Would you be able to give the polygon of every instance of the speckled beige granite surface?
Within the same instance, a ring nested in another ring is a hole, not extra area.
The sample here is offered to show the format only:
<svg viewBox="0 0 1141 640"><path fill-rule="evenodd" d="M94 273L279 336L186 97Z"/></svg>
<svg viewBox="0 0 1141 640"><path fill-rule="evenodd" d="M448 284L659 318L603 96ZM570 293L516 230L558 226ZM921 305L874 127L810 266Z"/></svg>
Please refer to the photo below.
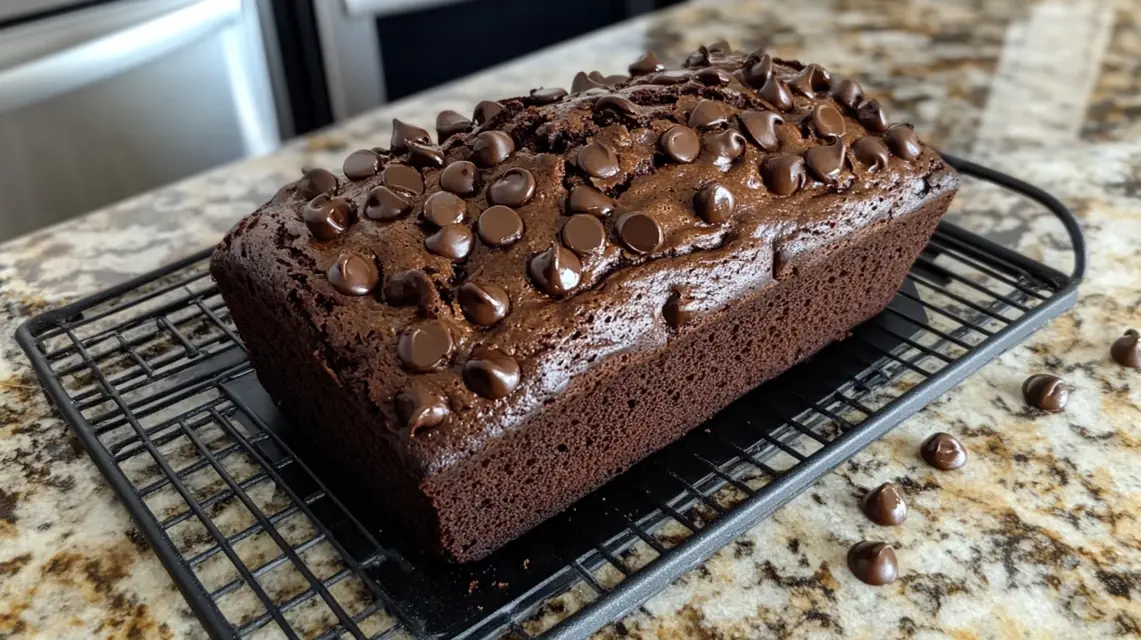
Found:
<svg viewBox="0 0 1141 640"><path fill-rule="evenodd" d="M1089 0L1032 2L841 0L810 2L759 1L683 7L612 29L383 109L290 145L276 155L232 165L0 246L0 637L203 637L200 625L72 435L44 402L30 368L10 337L23 318L204 248L306 165L336 165L351 148L385 140L392 116L429 126L440 108L468 111L478 98L519 93L537 85L565 85L583 68L617 72L646 47L676 60L697 45L722 36L741 49L765 44L784 57L803 57L859 79L886 99L892 119L909 121L944 149L980 160L1050 189L1077 212L1089 236L1090 266L1079 306L948 393L625 619L601 632L602 637L795 638L1080 638L1141 636L1141 377L1108 360L1108 345L1125 327L1141 327L1141 3ZM1028 206L985 189L968 187L955 210L959 221L1037 259L1066 267L1067 253L1060 228ZM843 563L847 547L865 537L896 543L903 575L894 585L872 589L853 579ZM885 531L866 521L855 508L861 492L887 479L903 486L913 509L905 526ZM1044 415L1025 409L1017 390L1028 372L1056 372L1074 385L1069 408L1062 414ZM958 435L970 450L970 463L957 473L936 473L917 459L917 445L937 429Z"/></svg>

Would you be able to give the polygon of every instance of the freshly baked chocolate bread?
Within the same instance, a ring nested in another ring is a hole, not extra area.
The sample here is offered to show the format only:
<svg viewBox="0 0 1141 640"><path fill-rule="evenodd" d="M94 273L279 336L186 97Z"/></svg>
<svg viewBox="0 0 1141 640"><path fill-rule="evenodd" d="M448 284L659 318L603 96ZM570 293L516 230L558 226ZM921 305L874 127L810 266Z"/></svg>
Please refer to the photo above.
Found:
<svg viewBox="0 0 1141 640"><path fill-rule="evenodd" d="M397 120L389 149L363 149L347 156L340 175L316 168L233 228L215 252L212 270L263 385L325 453L374 494L376 503L458 562L481 558L713 415L750 389L817 351L887 305L959 186L954 172L904 124L890 124L881 107L852 80L832 78L822 67L714 47L696 51L681 70L667 70L650 54L630 65L631 78L578 74L570 90L538 89L528 96L478 104L471 120L449 110L438 115L436 143L426 130Z"/></svg>

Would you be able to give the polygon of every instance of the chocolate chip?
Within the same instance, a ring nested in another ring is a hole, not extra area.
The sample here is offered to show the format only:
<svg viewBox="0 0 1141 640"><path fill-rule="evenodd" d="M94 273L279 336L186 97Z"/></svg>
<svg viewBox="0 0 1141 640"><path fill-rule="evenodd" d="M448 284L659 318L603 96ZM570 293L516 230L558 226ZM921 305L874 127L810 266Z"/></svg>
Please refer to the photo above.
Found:
<svg viewBox="0 0 1141 640"><path fill-rule="evenodd" d="M1120 365L1131 368L1141 370L1141 344L1139 344L1139 334L1137 330L1133 329L1128 329L1124 334L1113 342L1110 351L1112 359Z"/></svg>
<svg viewBox="0 0 1141 640"><path fill-rule="evenodd" d="M956 470L966 464L967 458L967 451L960 442L950 434L939 432L927 438L922 444L920 450L921 457L931 466L942 471Z"/></svg>
<svg viewBox="0 0 1141 640"><path fill-rule="evenodd" d="M500 286L488 283L465 282L458 290L457 299L466 318L473 323L483 326L492 326L504 318L510 312L510 299L508 293Z"/></svg>
<svg viewBox="0 0 1141 640"><path fill-rule="evenodd" d="M472 159L479 165L483 167L491 167L497 165L507 159L515 150L514 142L510 136L500 131L484 131L477 135L473 147Z"/></svg>
<svg viewBox="0 0 1141 640"><path fill-rule="evenodd" d="M828 139L842 137L845 131L845 119L837 109L827 104L817 104L812 110L809 119L810 124L816 135L821 138Z"/></svg>
<svg viewBox="0 0 1141 640"><path fill-rule="evenodd" d="M339 184L335 175L331 172L327 170L319 168L307 170L297 184L298 193L308 201L322 194L332 195L337 191Z"/></svg>
<svg viewBox="0 0 1141 640"><path fill-rule="evenodd" d="M831 84L831 76L824 68L816 64L809 64L788 81L788 86L794 91L806 97L814 97L819 93L827 92Z"/></svg>
<svg viewBox="0 0 1141 640"><path fill-rule="evenodd" d="M702 44L694 53L689 54L683 64L687 68L707 66L711 63L709 50Z"/></svg>
<svg viewBox="0 0 1141 640"><path fill-rule="evenodd" d="M449 192L462 196L473 195L477 190L476 183L478 175L478 170L472 162L466 161L457 161L448 165L440 174L440 187Z"/></svg>
<svg viewBox="0 0 1141 640"><path fill-rule="evenodd" d="M720 39L707 46L707 50L712 54L724 55L733 52L730 45L725 39Z"/></svg>
<svg viewBox="0 0 1141 640"><path fill-rule="evenodd" d="M577 287L581 279L582 266L577 256L569 250L563 247L557 242L552 242L550 247L534 256L528 264L528 273L538 288L549 295L556 297L563 297Z"/></svg>
<svg viewBox="0 0 1141 640"><path fill-rule="evenodd" d="M745 111L738 114L738 118L746 135L764 151L776 151L779 147L779 140L777 134L778 127L785 122L781 115L771 111Z"/></svg>
<svg viewBox="0 0 1141 640"><path fill-rule="evenodd" d="M409 141L408 146L408 161L412 166L420 168L436 168L443 167L445 162L445 154L437 147Z"/></svg>
<svg viewBox="0 0 1141 640"><path fill-rule="evenodd" d="M602 217L609 215L616 208L613 200L593 187L579 185L572 189L567 204L569 211L576 213L587 213L595 216Z"/></svg>
<svg viewBox="0 0 1141 640"><path fill-rule="evenodd" d="M744 152L746 144L745 137L738 131L734 129L727 129L722 131L706 134L703 139L703 150L709 160L723 169L741 157Z"/></svg>
<svg viewBox="0 0 1141 640"><path fill-rule="evenodd" d="M619 217L615 228L622 243L631 251L638 254L651 254L660 246L664 239L664 233L658 221L648 214L641 212L629 212Z"/></svg>
<svg viewBox="0 0 1141 640"><path fill-rule="evenodd" d="M684 83L692 79L692 73L685 70L665 70L650 77L649 82L656 85L674 85Z"/></svg>
<svg viewBox="0 0 1141 640"><path fill-rule="evenodd" d="M658 145L662 152L674 162L685 163L692 163L699 154L701 147L700 139L694 130L682 125L673 125L659 136Z"/></svg>
<svg viewBox="0 0 1141 640"><path fill-rule="evenodd" d="M761 99L765 101L769 106L778 111L788 112L792 110L794 104L789 90L783 81L777 78L775 74L771 74L762 86L758 93Z"/></svg>
<svg viewBox="0 0 1141 640"><path fill-rule="evenodd" d="M693 317L693 313L688 303L687 296L683 295L680 291L674 289L671 293L662 309L663 318L668 326L672 329L677 329L682 326L689 323Z"/></svg>
<svg viewBox="0 0 1141 640"><path fill-rule="evenodd" d="M538 105L543 105L553 103L563 98L567 95L567 91L561 88L540 88L530 90L530 103Z"/></svg>
<svg viewBox="0 0 1141 640"><path fill-rule="evenodd" d="M620 169L618 158L614 151L609 147L599 142L591 142L580 149L577 155L577 163L580 169L595 178L604 179L617 175Z"/></svg>
<svg viewBox="0 0 1141 640"><path fill-rule="evenodd" d="M435 315L434 308L439 300L439 296L431 279L424 271L417 269L410 269L391 276L386 283L383 290L385 302L394 306L417 305L421 313L430 317Z"/></svg>
<svg viewBox="0 0 1141 640"><path fill-rule="evenodd" d="M769 80L772 75L773 63L771 56L767 54L763 54L760 58L751 63L747 61L743 77L744 81L751 86L756 88L763 87Z"/></svg>
<svg viewBox="0 0 1141 640"><path fill-rule="evenodd" d="M425 239L425 246L432 253L456 261L464 259L470 253L473 243L473 236L471 230L464 224L450 224L442 227Z"/></svg>
<svg viewBox="0 0 1141 640"><path fill-rule="evenodd" d="M451 110L443 110L437 115L435 124L438 140L442 143L448 138L456 134L469 132L473 126L472 121L455 111Z"/></svg>
<svg viewBox="0 0 1141 640"><path fill-rule="evenodd" d="M765 55L765 48L762 46L755 49L746 56L744 60L745 67L752 64L762 59Z"/></svg>
<svg viewBox="0 0 1141 640"><path fill-rule="evenodd" d="M489 203L518 207L529 201L534 195L536 183L534 178L530 171L520 168L512 168L488 186L487 195Z"/></svg>
<svg viewBox="0 0 1141 640"><path fill-rule="evenodd" d="M727 122L729 117L726 107L721 103L713 100L702 99L694 108L691 112L688 119L688 125L692 128L699 130L704 130L723 125Z"/></svg>
<svg viewBox="0 0 1141 640"><path fill-rule="evenodd" d="M577 254L584 257L602 250L606 243L606 231L603 225L595 216L581 212L570 217L564 225L561 232L563 244Z"/></svg>
<svg viewBox="0 0 1141 640"><path fill-rule="evenodd" d="M379 171L380 159L376 153L370 150L361 149L353 152L344 160L342 168L343 172L347 178L354 181L367 179L375 175Z"/></svg>
<svg viewBox="0 0 1141 640"><path fill-rule="evenodd" d="M403 194L394 191L385 186L378 186L370 190L366 198L364 209L364 216L370 219L380 221L390 221L403 216L411 210L412 204L408 197Z"/></svg>
<svg viewBox="0 0 1141 640"><path fill-rule="evenodd" d="M400 334L397 344L397 355L403 366L410 371L417 373L426 373L445 365L453 349L453 340L449 330L441 321L431 320L406 329Z"/></svg>
<svg viewBox="0 0 1141 640"><path fill-rule="evenodd" d="M708 86L717 86L730 83L733 79L731 75L722 69L714 67L709 67L699 71L694 75L699 81Z"/></svg>
<svg viewBox="0 0 1141 640"><path fill-rule="evenodd" d="M648 51L628 66L628 71L632 76L643 75L663 70L666 68L654 51Z"/></svg>
<svg viewBox="0 0 1141 640"><path fill-rule="evenodd" d="M394 153L402 153L408 150L409 143L431 144L431 139L429 133L424 129L397 119L393 119L393 130L390 142L390 147Z"/></svg>
<svg viewBox="0 0 1141 640"><path fill-rule="evenodd" d="M631 78L620 74L605 76L595 70L590 72L588 75L589 78L606 86L612 87Z"/></svg>
<svg viewBox="0 0 1141 640"><path fill-rule="evenodd" d="M728 188L715 182L706 185L696 192L693 202L695 210L704 221L711 224L718 224L726 221L732 217L736 206L736 199Z"/></svg>
<svg viewBox="0 0 1141 640"><path fill-rule="evenodd" d="M424 202L422 209L422 218L434 227L442 227L446 225L459 223L463 221L466 211L466 202L454 194L444 191L432 193Z"/></svg>
<svg viewBox="0 0 1141 640"><path fill-rule="evenodd" d="M608 95L602 97L595 101L593 108L594 113L600 113L606 111L610 111L622 115L632 116L637 114L639 110L637 106L631 101L625 97L613 95Z"/></svg>
<svg viewBox="0 0 1141 640"><path fill-rule="evenodd" d="M846 152L846 145L842 139L835 139L832 143L810 148L805 154L805 161L808 167L820 181L831 184L838 181L844 167Z"/></svg>
<svg viewBox="0 0 1141 640"><path fill-rule="evenodd" d="M860 581L873 586L879 586L889 584L896 580L898 573L898 562L892 545L880 542L862 541L852 547L847 556L847 562L850 570Z"/></svg>
<svg viewBox="0 0 1141 640"><path fill-rule="evenodd" d="M503 105L497 102L488 100L478 102L473 113L473 118L476 124L481 125L485 124L498 114L504 109Z"/></svg>
<svg viewBox="0 0 1141 640"><path fill-rule="evenodd" d="M432 385L422 384L416 384L401 393L395 398L395 406L398 417L409 432L410 437L415 437L421 431L436 427L442 424L450 412L446 399L440 391Z"/></svg>
<svg viewBox="0 0 1141 640"><path fill-rule="evenodd" d="M862 511L871 521L882 526L895 526L904 522L908 512L908 507L898 487L890 482L886 482L866 494L861 502Z"/></svg>
<svg viewBox="0 0 1141 640"><path fill-rule="evenodd" d="M889 160L889 152L886 146L879 138L872 136L867 136L859 139L852 146L851 152L855 159L867 167L869 172L874 172L887 168Z"/></svg>
<svg viewBox="0 0 1141 640"><path fill-rule="evenodd" d="M763 180L770 191L777 195L790 195L802 188L806 180L804 159L797 155L782 154L770 157L764 162L762 169Z"/></svg>
<svg viewBox="0 0 1141 640"><path fill-rule="evenodd" d="M593 89L605 89L607 86L592 79L584 72L579 71L573 78L571 86L571 93L579 93Z"/></svg>
<svg viewBox="0 0 1141 640"><path fill-rule="evenodd" d="M482 397L493 400L505 397L515 390L520 381L520 369L517 362L509 356L497 350L485 349L476 352L465 364L463 370L463 379L468 388Z"/></svg>
<svg viewBox="0 0 1141 640"><path fill-rule="evenodd" d="M1062 411L1068 402L1069 387L1060 377L1047 374L1036 374L1027 378L1022 385L1022 393L1027 404L1040 409L1052 412Z"/></svg>
<svg viewBox="0 0 1141 640"><path fill-rule="evenodd" d="M424 190L424 181L418 170L407 165L397 164L388 164L381 172L381 178L384 184L395 191L414 196L422 194Z"/></svg>
<svg viewBox="0 0 1141 640"><path fill-rule="evenodd" d="M861 86L855 81L850 79L843 79L838 83L833 91L833 98L840 104L854 111L864 98L864 93Z"/></svg>
<svg viewBox="0 0 1141 640"><path fill-rule="evenodd" d="M917 159L922 153L920 142L911 125L905 124L896 124L890 126L884 135L888 146L896 156L908 161Z"/></svg>
<svg viewBox="0 0 1141 640"><path fill-rule="evenodd" d="M503 247L511 245L522 237L524 230L523 222L517 212L508 206L496 205L484 210L478 219L477 228L480 239L487 245L495 247Z"/></svg>
<svg viewBox="0 0 1141 640"><path fill-rule="evenodd" d="M352 222L352 208L348 203L339 198L330 199L328 195L321 194L312 199L307 205L303 213L304 220L312 235L317 239L323 241L331 240L342 233Z"/></svg>
<svg viewBox="0 0 1141 640"><path fill-rule="evenodd" d="M876 99L862 101L856 108L856 117L860 124L865 127L868 131L876 133L881 133L887 130L888 126L888 121L886 115Z"/></svg>
<svg viewBox="0 0 1141 640"><path fill-rule="evenodd" d="M345 295L359 296L368 295L376 285L380 277L379 269L371 256L367 258L355 253L345 252L340 254L327 272L327 277L331 285L339 292Z"/></svg>

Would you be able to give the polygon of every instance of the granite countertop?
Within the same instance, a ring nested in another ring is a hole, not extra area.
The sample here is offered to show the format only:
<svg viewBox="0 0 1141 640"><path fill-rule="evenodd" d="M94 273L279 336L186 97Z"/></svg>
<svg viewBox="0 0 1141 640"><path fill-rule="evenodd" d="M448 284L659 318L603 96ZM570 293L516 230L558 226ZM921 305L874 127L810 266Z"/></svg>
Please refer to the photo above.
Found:
<svg viewBox="0 0 1141 640"><path fill-rule="evenodd" d="M187 605L77 442L44 400L28 363L10 336L24 318L205 248L307 165L336 166L350 149L386 142L393 116L430 128L439 109L469 111L480 98L520 94L535 86L568 86L576 70L619 72L646 47L676 61L699 44L724 37L738 49L766 45L779 55L820 62L835 73L854 76L882 98L893 120L908 121L941 148L994 166L1051 190L1079 215L1088 234L1090 266L1078 306L987 366L620 622L601 631L601 637L1083 638L1141 636L1141 373L1112 363L1107 348L1124 329L1141 325L1141 100L1141 1L1057 0L1009 2L854 0L795 3L762 1L689 5L627 23L393 105L285 146L279 153L221 168L0 246L0 637L204 637ZM1066 267L1067 252L1059 226L1008 199L971 196L969 187L954 209L957 221L1045 262ZM901 579L876 589L857 581L844 566L847 547L863 538L891 540L899 549ZM864 491L889 479L904 487L913 510L903 527L880 529L858 514L855 502ZM1031 372L1058 373L1072 385L1070 405L1058 415L1025 410L1018 387ZM956 434L970 451L970 463L955 473L934 472L917 457L918 444L935 430Z"/></svg>

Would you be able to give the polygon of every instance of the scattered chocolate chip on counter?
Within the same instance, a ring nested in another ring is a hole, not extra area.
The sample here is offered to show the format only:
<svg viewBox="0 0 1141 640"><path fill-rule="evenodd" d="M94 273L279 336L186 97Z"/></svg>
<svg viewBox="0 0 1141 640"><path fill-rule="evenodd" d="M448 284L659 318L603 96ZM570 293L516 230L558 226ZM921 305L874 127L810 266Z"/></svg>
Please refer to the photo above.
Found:
<svg viewBox="0 0 1141 640"><path fill-rule="evenodd" d="M950 434L939 432L927 438L921 445L920 452L923 459L931 466L943 471L953 470L962 467L967 462L967 453L965 447L955 438Z"/></svg>
<svg viewBox="0 0 1141 640"><path fill-rule="evenodd" d="M861 581L872 586L881 586L894 582L898 575L898 562L893 547L889 544L881 542L861 541L853 546L848 552L847 560L850 571Z"/></svg>
<svg viewBox="0 0 1141 640"><path fill-rule="evenodd" d="M908 513L908 507L899 489L894 483L886 482L866 494L861 503L862 511L872 522L884 526L895 526L904 522Z"/></svg>
<svg viewBox="0 0 1141 640"><path fill-rule="evenodd" d="M1115 340L1111 347L1110 352L1114 361L1123 366L1141 370L1141 344L1138 343L1141 336L1136 329L1128 329L1122 336Z"/></svg>
<svg viewBox="0 0 1141 640"><path fill-rule="evenodd" d="M1022 393L1027 404L1046 411L1057 412L1064 409L1068 401L1069 389L1065 381L1056 376L1048 374L1036 374L1027 378L1022 385Z"/></svg>

